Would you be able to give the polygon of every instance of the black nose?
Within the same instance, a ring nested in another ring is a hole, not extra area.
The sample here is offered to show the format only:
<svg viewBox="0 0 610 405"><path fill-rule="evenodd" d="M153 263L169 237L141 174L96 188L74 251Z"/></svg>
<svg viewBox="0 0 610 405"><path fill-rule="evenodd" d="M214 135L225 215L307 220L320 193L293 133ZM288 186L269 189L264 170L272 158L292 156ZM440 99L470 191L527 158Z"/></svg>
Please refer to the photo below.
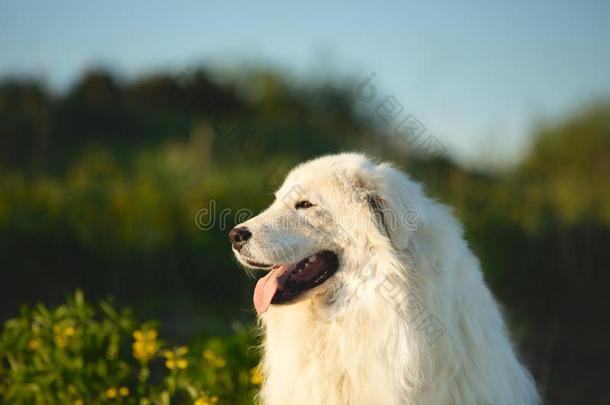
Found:
<svg viewBox="0 0 610 405"><path fill-rule="evenodd" d="M229 233L229 238L232 244L233 248L239 251L243 245L252 235L250 231L245 227L238 227L232 229Z"/></svg>

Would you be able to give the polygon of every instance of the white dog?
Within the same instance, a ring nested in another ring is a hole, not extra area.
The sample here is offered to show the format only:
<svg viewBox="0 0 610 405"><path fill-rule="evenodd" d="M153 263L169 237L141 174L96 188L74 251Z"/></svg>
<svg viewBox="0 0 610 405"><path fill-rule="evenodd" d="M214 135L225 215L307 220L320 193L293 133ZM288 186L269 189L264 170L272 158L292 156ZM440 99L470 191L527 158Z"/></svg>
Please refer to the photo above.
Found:
<svg viewBox="0 0 610 405"><path fill-rule="evenodd" d="M276 201L263 213L239 225L229 233L235 255L246 267L270 271L255 286L254 301L265 335L262 369L265 377L259 399L265 404L279 405L322 404L359 405L412 404L417 405L476 404L505 405L534 404L539 402L534 380L519 362L510 343L500 311L484 282L478 262L463 239L461 227L446 207L427 198L419 185L388 164L375 164L360 154L339 154L319 158L300 165L291 171L276 195Z"/></svg>

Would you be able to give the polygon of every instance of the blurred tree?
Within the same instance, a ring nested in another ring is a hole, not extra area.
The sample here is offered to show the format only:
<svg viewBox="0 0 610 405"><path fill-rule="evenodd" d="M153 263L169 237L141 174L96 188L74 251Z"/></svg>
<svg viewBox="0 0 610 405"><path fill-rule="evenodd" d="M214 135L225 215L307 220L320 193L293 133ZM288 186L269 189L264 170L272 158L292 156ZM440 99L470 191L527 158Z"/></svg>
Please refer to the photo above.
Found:
<svg viewBox="0 0 610 405"><path fill-rule="evenodd" d="M544 196L541 203L548 204L556 214L556 219L570 224L586 221L599 222L610 225L610 104L605 103L592 106L570 121L543 129L534 144L529 156L520 169L518 175L519 181L524 181L536 192Z"/></svg>
<svg viewBox="0 0 610 405"><path fill-rule="evenodd" d="M36 82L16 81L12 80L0 83L0 165L9 167L36 168L44 167L47 160L51 142L50 137L50 124L52 113L52 104L45 88Z"/></svg>

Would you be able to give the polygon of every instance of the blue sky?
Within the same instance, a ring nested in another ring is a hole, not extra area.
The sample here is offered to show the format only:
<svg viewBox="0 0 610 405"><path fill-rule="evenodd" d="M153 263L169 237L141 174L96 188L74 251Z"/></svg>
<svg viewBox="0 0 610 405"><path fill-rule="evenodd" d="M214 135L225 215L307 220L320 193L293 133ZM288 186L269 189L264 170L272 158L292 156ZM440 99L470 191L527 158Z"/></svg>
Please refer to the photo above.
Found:
<svg viewBox="0 0 610 405"><path fill-rule="evenodd" d="M314 1L294 3L271 1L252 2L216 1L62 1L0 0L0 77L25 75L43 78L53 89L64 90L87 67L105 65L127 78L160 69L182 69L197 62L221 65L248 61L280 67L298 77L318 75L365 77L373 71L380 94L392 94L427 127L427 131L440 139L455 158L468 164L512 162L526 150L532 128L543 121L559 118L593 101L610 96L610 1L468 2L408 2Z"/></svg>

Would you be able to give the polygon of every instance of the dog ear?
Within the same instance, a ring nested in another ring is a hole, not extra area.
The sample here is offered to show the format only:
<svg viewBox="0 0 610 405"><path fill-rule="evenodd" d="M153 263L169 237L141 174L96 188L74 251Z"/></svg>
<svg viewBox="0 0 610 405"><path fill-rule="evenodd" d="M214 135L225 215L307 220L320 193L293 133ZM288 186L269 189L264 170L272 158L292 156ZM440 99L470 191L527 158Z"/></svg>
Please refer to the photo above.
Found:
<svg viewBox="0 0 610 405"><path fill-rule="evenodd" d="M419 184L411 180L403 173L387 164L379 164L375 169L366 187L369 191L366 198L367 202L380 231L388 237L396 249L403 250L409 246L409 240L417 229L426 220L423 216L426 200Z"/></svg>
<svg viewBox="0 0 610 405"><path fill-rule="evenodd" d="M371 212L376 225L379 231L383 233L389 238L391 238L390 233L386 220L384 212L383 203L381 199L377 194L373 193L366 194L366 200L369 208Z"/></svg>

